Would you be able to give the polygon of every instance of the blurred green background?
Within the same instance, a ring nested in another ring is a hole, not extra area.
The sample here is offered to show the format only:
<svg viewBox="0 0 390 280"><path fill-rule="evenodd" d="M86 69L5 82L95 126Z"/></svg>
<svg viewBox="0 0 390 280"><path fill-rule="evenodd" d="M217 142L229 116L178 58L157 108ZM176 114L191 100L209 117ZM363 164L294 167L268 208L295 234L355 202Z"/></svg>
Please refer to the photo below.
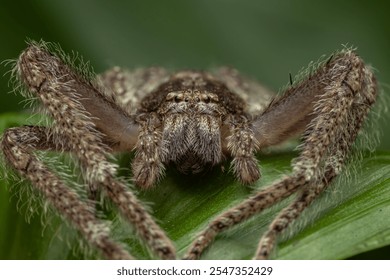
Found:
<svg viewBox="0 0 390 280"><path fill-rule="evenodd" d="M91 63L97 73L115 65L132 68L157 65L175 69L184 68L206 69L214 66L225 65L233 66L249 76L253 77L272 89L277 90L288 82L290 73L295 74L313 60L317 60L322 54L329 54L345 45L357 47L359 53L367 63L374 67L384 95L389 95L390 73L390 28L389 5L386 1L376 0L367 1L339 0L315 1L306 0L296 1L219 0L113 1L72 0L62 1L49 0L33 1L9 1L1 0L0 17L0 62L15 57L26 47L26 38L59 43L66 52L76 51ZM0 67L0 114L8 112L17 112L23 110L22 98L10 92L8 72L11 68L4 63ZM390 150L390 120L386 113L383 113L379 128L382 132L380 149Z"/></svg>
<svg viewBox="0 0 390 280"><path fill-rule="evenodd" d="M221 0L127 1L79 1L75 0L59 1L48 0L34 1L2 1L0 12L0 61L16 57L26 47L25 38L57 42L67 51L77 51L94 66L96 72L100 72L113 65L119 65L133 68L142 66L159 65L172 68L194 68L205 69L219 65L228 65L236 67L242 72L257 79L271 88L277 90L288 82L289 73L295 74L312 60L317 60L320 56L341 48L343 44L357 47L360 55L377 70L377 75L387 95L387 86L390 82L390 20L387 1L374 0L370 1L341 1L337 0L319 1L302 0L298 1ZM6 94L11 90L8 86L9 75L1 75L0 84L0 112L21 110L23 106L19 102L22 97L12 94ZM381 148L390 149L390 124L388 118L382 121L383 138ZM1 73L7 73L9 66L1 66Z"/></svg>

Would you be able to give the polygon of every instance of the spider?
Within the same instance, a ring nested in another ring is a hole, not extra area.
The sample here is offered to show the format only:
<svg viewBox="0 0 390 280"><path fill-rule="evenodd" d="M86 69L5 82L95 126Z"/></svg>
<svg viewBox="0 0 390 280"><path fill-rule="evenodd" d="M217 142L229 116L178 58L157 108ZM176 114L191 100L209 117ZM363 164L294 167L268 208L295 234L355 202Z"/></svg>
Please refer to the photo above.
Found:
<svg viewBox="0 0 390 280"><path fill-rule="evenodd" d="M16 61L13 73L26 90L26 95L37 97L53 121L49 126L25 126L6 129L1 140L1 149L8 164L21 176L29 180L51 206L80 233L90 246L98 250L102 257L110 259L129 259L133 258L123 244L110 237L110 229L96 214L96 204L91 203L100 191L114 203L122 215L134 228L137 234L157 257L164 259L177 259L174 245L126 184L116 176L118 166L110 160L112 153L136 151L132 165L134 184L144 190L156 185L168 166L173 165L182 173L198 174L215 166L227 159L231 159L231 169L236 179L244 185L255 183L261 176L255 154L260 149L281 143L294 136L303 136L299 156L292 162L292 172L264 189L258 190L237 205L217 216L196 236L183 259L198 259L218 234L242 222L294 194L296 199L278 214L260 240L254 258L267 259L276 245L278 236L324 191L341 171L355 139L376 98L377 90L376 80L372 71L352 49L346 48L320 63L311 73L289 85L278 95L274 95L256 82L242 76L232 68L221 68L208 72L186 70L172 73L157 67L130 71L115 67L96 77L72 67L72 59L48 43L31 41ZM85 199L68 187L59 174L49 168L34 152L41 150L72 154L80 165L89 197Z"/></svg>

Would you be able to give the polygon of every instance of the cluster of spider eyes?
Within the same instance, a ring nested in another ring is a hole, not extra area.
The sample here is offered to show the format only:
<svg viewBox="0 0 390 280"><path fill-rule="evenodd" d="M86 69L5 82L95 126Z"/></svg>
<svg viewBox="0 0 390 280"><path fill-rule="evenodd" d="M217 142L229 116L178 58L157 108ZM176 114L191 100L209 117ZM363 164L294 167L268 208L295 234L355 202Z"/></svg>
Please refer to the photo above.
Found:
<svg viewBox="0 0 390 280"><path fill-rule="evenodd" d="M172 92L167 95L166 100L169 101L173 100L175 103L179 103L183 101L188 102L192 99L196 102L203 102L207 104L207 103L214 102L218 102L218 97L214 94L199 93L195 93L195 96L191 96L191 93L183 92L178 93L176 92Z"/></svg>

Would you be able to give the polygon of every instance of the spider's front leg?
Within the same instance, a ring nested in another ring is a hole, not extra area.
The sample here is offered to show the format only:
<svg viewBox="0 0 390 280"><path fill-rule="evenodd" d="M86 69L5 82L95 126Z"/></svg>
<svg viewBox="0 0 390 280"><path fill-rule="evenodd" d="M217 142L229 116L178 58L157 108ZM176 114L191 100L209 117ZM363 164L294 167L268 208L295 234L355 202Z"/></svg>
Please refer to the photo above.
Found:
<svg viewBox="0 0 390 280"><path fill-rule="evenodd" d="M71 221L89 242L88 232L95 238L94 232L100 227L95 228L90 219L85 219L76 212L78 208L69 209L64 196L86 207L87 202L82 201L69 191L59 178L32 155L33 151L37 149L50 149L62 152L71 152L78 158L85 173L85 179L92 192L100 188L115 204L121 213L134 227L136 232L147 244L155 254L164 259L170 259L175 258L175 250L173 244L133 194L123 182L115 178L117 166L107 160L110 149L104 142L118 148L126 148L131 147L138 130L133 121L115 102L115 98L109 95L92 81L76 71L55 55L51 54L44 44L31 43L27 49L20 55L16 67L20 80L24 83L28 90L39 98L47 112L54 120L53 126L42 131L37 128L30 128L12 129L6 132L3 138L2 145L5 156L12 166L23 176L27 177L36 186L58 211L60 215ZM121 251L117 254L113 253L104 255L108 257L129 258L129 254L124 255L121 246L117 246ZM102 252L110 252L110 248L101 247L98 243ZM42 179L33 173L41 169ZM63 205L58 203L64 200ZM73 216L66 212L72 212ZM85 228L89 229L86 234ZM93 246L97 245L92 241Z"/></svg>
<svg viewBox="0 0 390 280"><path fill-rule="evenodd" d="M325 190L336 176L341 172L353 144L370 110L376 99L377 91L376 80L372 72L354 52L346 51L339 54L324 67L324 73L315 79L314 83L329 81L323 89L323 93L314 104L313 113L314 117L308 125L304 134L302 152L293 165L294 171L304 170L307 175L313 177L310 181L298 194L297 198L276 217L261 240L255 258L262 259L268 258L276 242L277 238L315 199L319 195Z"/></svg>
<svg viewBox="0 0 390 280"><path fill-rule="evenodd" d="M198 258L204 250L213 240L218 233L238 224L298 191L297 199L277 216L261 239L255 257L260 260L268 257L276 243L277 238L300 214L330 183L341 171L353 143L368 113L376 98L376 82L372 72L352 50L343 50L321 65L315 72L305 79L287 89L281 97L273 101L270 105L254 122L255 132L260 148L278 143L299 132L304 131L303 143L300 156L294 161L292 174L284 178L265 189L259 191L246 200L215 218L204 231L200 233L189 249L185 258L190 259Z"/></svg>

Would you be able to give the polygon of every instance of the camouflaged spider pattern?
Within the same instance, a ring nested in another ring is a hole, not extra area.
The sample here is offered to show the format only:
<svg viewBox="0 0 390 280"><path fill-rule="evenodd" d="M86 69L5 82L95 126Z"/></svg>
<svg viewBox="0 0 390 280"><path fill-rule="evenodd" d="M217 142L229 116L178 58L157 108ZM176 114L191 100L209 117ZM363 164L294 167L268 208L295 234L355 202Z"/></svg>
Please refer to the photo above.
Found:
<svg viewBox="0 0 390 280"><path fill-rule="evenodd" d="M245 185L259 180L260 174L255 152L262 148L280 143L293 136L302 135L300 154L292 163L292 172L266 188L255 191L251 196L214 218L195 239L184 256L185 260L199 258L204 250L211 244L217 234L242 222L295 193L295 198L274 220L261 238L254 257L258 259L268 258L277 242L277 238L330 184L343 168L352 146L376 98L377 86L373 72L352 49L345 49L312 67L276 96L254 81L243 77L235 69L221 68L212 72L190 71L169 72L162 68L151 68L128 71L116 67L97 77L72 65L73 60L59 50L55 51L45 43L31 42L17 60L13 73L17 83L16 89L25 88L24 95L39 99L46 113L54 120L49 126L23 126L6 130L1 139L1 149L8 164L21 176L29 180L51 206L78 231L88 243L108 259L127 259L132 257L122 244L110 238L110 227L99 218L89 200L84 199L72 189L35 154L35 150L51 150L63 153L72 153L79 161L91 199L99 189L115 204L122 215L134 228L136 233L157 256L164 259L176 258L175 246L122 179L116 177L118 166L107 159L114 151L136 153L132 166L135 183L142 188L149 188L157 183L167 165L172 164L183 173L198 173L229 158L236 178Z"/></svg>

